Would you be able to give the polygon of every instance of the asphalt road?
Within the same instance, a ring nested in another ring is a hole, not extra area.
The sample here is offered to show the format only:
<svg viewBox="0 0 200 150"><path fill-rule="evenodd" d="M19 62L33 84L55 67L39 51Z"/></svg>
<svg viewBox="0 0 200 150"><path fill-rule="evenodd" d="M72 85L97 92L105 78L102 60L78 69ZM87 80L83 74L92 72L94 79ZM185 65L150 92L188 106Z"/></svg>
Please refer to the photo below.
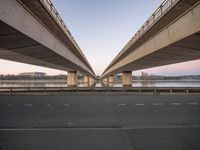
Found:
<svg viewBox="0 0 200 150"><path fill-rule="evenodd" d="M26 96L0 96L0 150L42 150L46 149L51 150L127 150L200 150L200 95L139 95L105 94L79 94Z"/></svg>

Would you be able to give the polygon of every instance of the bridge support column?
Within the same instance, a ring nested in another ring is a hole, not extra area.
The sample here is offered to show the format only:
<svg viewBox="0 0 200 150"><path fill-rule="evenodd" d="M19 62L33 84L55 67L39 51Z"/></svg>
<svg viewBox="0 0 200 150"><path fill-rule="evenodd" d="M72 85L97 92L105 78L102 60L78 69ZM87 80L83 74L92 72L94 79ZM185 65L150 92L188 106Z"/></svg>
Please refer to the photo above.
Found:
<svg viewBox="0 0 200 150"><path fill-rule="evenodd" d="M69 71L68 74L67 79L67 83L68 87L77 87L77 71Z"/></svg>
<svg viewBox="0 0 200 150"><path fill-rule="evenodd" d="M104 86L108 86L108 78L106 76L103 80L103 82Z"/></svg>
<svg viewBox="0 0 200 150"><path fill-rule="evenodd" d="M84 75L84 87L88 87L89 85L89 77L90 79L89 75Z"/></svg>
<svg viewBox="0 0 200 150"><path fill-rule="evenodd" d="M108 85L109 87L113 87L114 80L114 76L112 75L111 74L108 78Z"/></svg>
<svg viewBox="0 0 200 150"><path fill-rule="evenodd" d="M94 80L91 76L89 79L89 85L92 86L94 85Z"/></svg>
<svg viewBox="0 0 200 150"><path fill-rule="evenodd" d="M125 87L132 87L132 71L123 71L122 74L122 86Z"/></svg>

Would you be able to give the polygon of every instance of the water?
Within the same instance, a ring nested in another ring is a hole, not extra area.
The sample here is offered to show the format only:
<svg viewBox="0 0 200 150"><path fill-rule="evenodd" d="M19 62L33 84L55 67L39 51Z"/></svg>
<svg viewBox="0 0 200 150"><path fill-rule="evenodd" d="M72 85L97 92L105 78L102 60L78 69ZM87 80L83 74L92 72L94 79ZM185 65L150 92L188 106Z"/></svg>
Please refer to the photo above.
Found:
<svg viewBox="0 0 200 150"><path fill-rule="evenodd" d="M133 81L132 87L200 87L200 80L188 80L182 81L184 80L180 80L166 81L159 80L155 81ZM119 87L123 86L121 84L118 84L114 86L119 86Z"/></svg>
<svg viewBox="0 0 200 150"><path fill-rule="evenodd" d="M13 82L15 81L9 82L1 82L0 80L0 87L67 87L67 86L66 82L47 82L41 81L43 82L39 81L34 81L18 82Z"/></svg>
<svg viewBox="0 0 200 150"><path fill-rule="evenodd" d="M181 80L175 81L177 80L169 81L164 81L159 80L155 81L133 81L133 82L132 86L135 87L200 87L200 80ZM10 81L4 82L6 81L0 81L0 87L67 87L67 85L65 81L48 81L48 82L44 80L37 81L37 80L32 81L28 80L30 81ZM118 83L116 83L115 82L114 87L122 87L122 85ZM97 82L96 87L102 87L102 86L99 82L98 84ZM79 83L79 87L83 87L85 86L81 83Z"/></svg>

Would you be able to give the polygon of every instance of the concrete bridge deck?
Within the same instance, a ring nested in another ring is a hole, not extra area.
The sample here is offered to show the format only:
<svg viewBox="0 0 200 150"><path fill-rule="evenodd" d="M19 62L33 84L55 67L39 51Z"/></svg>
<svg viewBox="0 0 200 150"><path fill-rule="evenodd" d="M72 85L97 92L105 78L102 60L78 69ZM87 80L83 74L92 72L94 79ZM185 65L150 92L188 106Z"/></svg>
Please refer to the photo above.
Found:
<svg viewBox="0 0 200 150"><path fill-rule="evenodd" d="M63 21L59 15L55 8L50 1L46 0L29 1L25 0L0 0L0 58L25 63L41 66L68 71L79 71L83 73L87 74L93 77L95 76L94 72L89 63L76 42Z"/></svg>
<svg viewBox="0 0 200 150"><path fill-rule="evenodd" d="M171 64L192 60L199 59L200 57L200 35L200 4L199 0L165 0L160 6L150 17L138 31L130 40L125 46L107 67L102 75L102 78L109 78L109 75L112 82L112 76L116 74L121 73L125 75L124 80L130 78L131 71L132 71Z"/></svg>

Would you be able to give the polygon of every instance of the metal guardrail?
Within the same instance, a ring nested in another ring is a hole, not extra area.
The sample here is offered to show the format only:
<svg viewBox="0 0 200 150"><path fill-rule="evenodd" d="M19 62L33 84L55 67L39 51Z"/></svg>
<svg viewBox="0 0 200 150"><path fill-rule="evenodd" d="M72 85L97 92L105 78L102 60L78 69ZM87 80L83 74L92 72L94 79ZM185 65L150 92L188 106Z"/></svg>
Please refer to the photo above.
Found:
<svg viewBox="0 0 200 150"><path fill-rule="evenodd" d="M128 87L124 88L120 87L0 87L0 94L3 93L20 93L18 92L25 93L44 92L124 92L141 93L149 92L152 93L200 93L200 87Z"/></svg>
<svg viewBox="0 0 200 150"><path fill-rule="evenodd" d="M154 12L149 18L142 26L129 41L122 50L119 54L124 51L128 49L132 43L139 39L147 30L161 18L165 13L169 11L172 6L179 1L181 0L165 0Z"/></svg>
<svg viewBox="0 0 200 150"><path fill-rule="evenodd" d="M49 11L54 19L58 24L62 30L67 36L75 46L77 50L81 53L81 54L86 60L86 57L85 56L76 42L74 38L71 34L64 22L54 6L51 1L52 0L40 0L41 3L45 6L46 6L46 7Z"/></svg>

